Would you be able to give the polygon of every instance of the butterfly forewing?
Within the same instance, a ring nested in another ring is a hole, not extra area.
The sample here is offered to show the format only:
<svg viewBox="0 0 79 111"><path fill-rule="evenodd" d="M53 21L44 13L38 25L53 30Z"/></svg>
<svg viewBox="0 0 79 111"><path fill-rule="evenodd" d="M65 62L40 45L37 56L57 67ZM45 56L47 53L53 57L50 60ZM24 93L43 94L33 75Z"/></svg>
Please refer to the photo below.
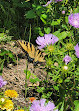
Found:
<svg viewBox="0 0 79 111"><path fill-rule="evenodd" d="M23 50L27 51L27 48L25 43L23 42L25 41L21 41L19 40L18 42L22 49L25 49Z"/></svg>

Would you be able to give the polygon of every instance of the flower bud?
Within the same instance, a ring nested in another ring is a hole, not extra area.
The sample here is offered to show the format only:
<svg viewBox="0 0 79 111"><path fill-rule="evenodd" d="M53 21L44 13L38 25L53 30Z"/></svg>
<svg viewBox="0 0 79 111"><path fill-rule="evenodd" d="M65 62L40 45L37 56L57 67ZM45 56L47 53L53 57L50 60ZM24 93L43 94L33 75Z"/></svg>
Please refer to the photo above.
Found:
<svg viewBox="0 0 79 111"><path fill-rule="evenodd" d="M68 68L68 66L63 66L63 70L66 71Z"/></svg>
<svg viewBox="0 0 79 111"><path fill-rule="evenodd" d="M72 43L67 43L66 45L66 49L69 50L74 50L74 47Z"/></svg>
<svg viewBox="0 0 79 111"><path fill-rule="evenodd" d="M65 11L63 9L62 14L65 14Z"/></svg>

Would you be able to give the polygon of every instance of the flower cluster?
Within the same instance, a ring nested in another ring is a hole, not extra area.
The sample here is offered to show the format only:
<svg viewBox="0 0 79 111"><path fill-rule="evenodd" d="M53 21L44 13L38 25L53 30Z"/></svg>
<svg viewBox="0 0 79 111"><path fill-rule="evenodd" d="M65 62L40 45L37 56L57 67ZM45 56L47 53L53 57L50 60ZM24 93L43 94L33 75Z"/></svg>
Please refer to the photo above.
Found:
<svg viewBox="0 0 79 111"><path fill-rule="evenodd" d="M7 84L7 81L4 81L1 75L0 78L0 88Z"/></svg>
<svg viewBox="0 0 79 111"><path fill-rule="evenodd" d="M79 13L77 13L69 15L68 20L70 25L74 26L75 28L79 28Z"/></svg>
<svg viewBox="0 0 79 111"><path fill-rule="evenodd" d="M39 37L41 36L37 37L36 42L39 46L37 47L40 49L41 49L47 46L48 45L52 44L52 45L59 40L58 37L54 36L56 35L50 34L45 34L44 37Z"/></svg>
<svg viewBox="0 0 79 111"><path fill-rule="evenodd" d="M55 103L53 103L49 101L48 104L45 103L46 99L41 99L39 100L34 100L32 103L31 108L30 106L30 111L57 111L59 110L54 108L56 108L54 104Z"/></svg>
<svg viewBox="0 0 79 111"><path fill-rule="evenodd" d="M78 59L79 57L79 44L77 44L74 48L76 52L75 53L76 55Z"/></svg>

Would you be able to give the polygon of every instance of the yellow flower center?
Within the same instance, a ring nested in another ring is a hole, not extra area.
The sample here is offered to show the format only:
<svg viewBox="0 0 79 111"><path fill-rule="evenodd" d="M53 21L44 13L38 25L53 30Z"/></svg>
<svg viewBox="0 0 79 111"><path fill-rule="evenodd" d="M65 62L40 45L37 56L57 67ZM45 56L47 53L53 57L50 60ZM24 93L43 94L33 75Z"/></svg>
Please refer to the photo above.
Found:
<svg viewBox="0 0 79 111"><path fill-rule="evenodd" d="M54 50L54 46L53 45L49 45L48 47L47 45L47 48L49 52L53 52Z"/></svg>

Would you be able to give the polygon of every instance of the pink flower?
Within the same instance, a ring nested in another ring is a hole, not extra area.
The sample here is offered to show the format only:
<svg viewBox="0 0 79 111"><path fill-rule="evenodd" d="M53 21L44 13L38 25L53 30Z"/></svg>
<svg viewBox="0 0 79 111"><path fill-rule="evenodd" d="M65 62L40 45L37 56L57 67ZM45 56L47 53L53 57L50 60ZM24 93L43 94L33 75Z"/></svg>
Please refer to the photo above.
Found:
<svg viewBox="0 0 79 111"><path fill-rule="evenodd" d="M65 11L63 9L62 14L65 14Z"/></svg>
<svg viewBox="0 0 79 111"><path fill-rule="evenodd" d="M79 28L79 13L77 13L69 15L68 20L70 25L74 26L75 28Z"/></svg>
<svg viewBox="0 0 79 111"><path fill-rule="evenodd" d="M54 104L55 103L53 103L49 101L48 104L45 103L46 99L41 99L39 100L34 100L32 103L31 108L30 106L30 111L58 111L58 109L54 110L56 108Z"/></svg>
<svg viewBox="0 0 79 111"><path fill-rule="evenodd" d="M37 47L40 49L41 49L47 46L48 45L52 44L52 45L59 40L58 37L54 36L56 35L50 34L45 34L44 37L39 37L41 36L37 37L36 42L39 46Z"/></svg>

